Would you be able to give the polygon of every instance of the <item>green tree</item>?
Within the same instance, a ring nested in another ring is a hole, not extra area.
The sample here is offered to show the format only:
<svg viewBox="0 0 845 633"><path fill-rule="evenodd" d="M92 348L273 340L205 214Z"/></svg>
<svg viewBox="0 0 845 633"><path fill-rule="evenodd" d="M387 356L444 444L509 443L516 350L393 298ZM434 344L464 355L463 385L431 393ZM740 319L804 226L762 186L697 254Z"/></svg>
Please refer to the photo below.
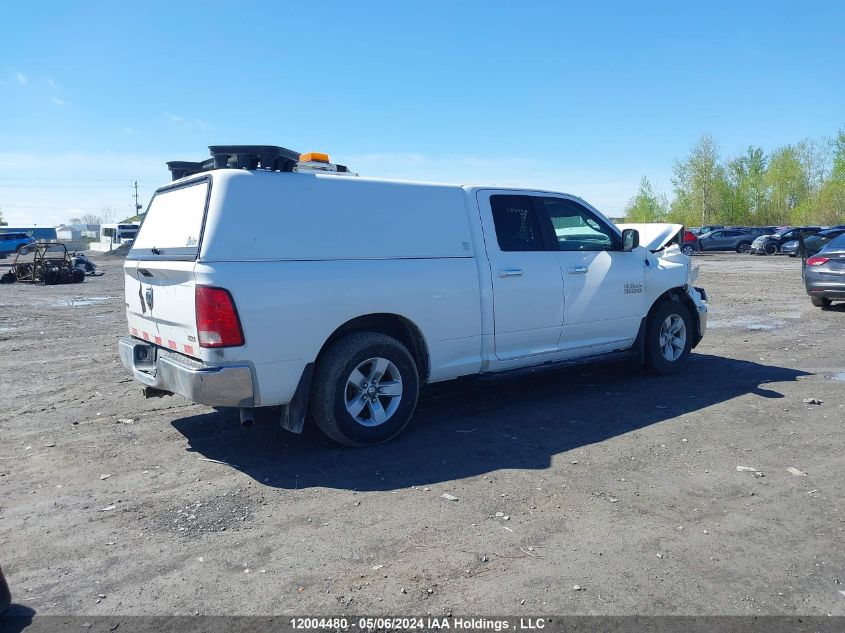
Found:
<svg viewBox="0 0 845 633"><path fill-rule="evenodd" d="M8 223L4 221L4 217L3 215L2 208L0 208L0 226L6 226L7 224Z"/></svg>
<svg viewBox="0 0 845 633"><path fill-rule="evenodd" d="M685 160L675 162L673 169L674 176L672 180L675 194L671 209L672 218L685 224L693 223L702 225L711 223L716 219L720 209L721 199L724 189L724 169L719 163L719 152L717 143L711 135L705 133L698 140Z"/></svg>
<svg viewBox="0 0 845 633"><path fill-rule="evenodd" d="M776 150L772 155L766 173L766 181L768 188L768 206L766 217L769 223L783 225L790 223L799 215L810 195L804 168L799 158L798 152L794 146L787 146Z"/></svg>
<svg viewBox="0 0 845 633"><path fill-rule="evenodd" d="M811 213L812 221L827 225L845 224L845 129L840 129L831 143L832 152L831 167L828 178L823 182L813 204Z"/></svg>
<svg viewBox="0 0 845 633"><path fill-rule="evenodd" d="M626 222L639 223L647 223L661 221L668 211L668 204L664 196L655 193L651 184L646 176L643 176L640 183L638 192L631 199L625 209L626 217Z"/></svg>

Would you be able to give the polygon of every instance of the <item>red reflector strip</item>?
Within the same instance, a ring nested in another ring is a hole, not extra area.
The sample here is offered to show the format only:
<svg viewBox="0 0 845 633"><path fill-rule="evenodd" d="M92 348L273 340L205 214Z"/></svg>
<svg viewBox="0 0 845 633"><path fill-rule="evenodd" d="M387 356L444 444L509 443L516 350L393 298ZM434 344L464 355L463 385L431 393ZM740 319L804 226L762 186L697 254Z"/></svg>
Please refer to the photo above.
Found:
<svg viewBox="0 0 845 633"><path fill-rule="evenodd" d="M141 331L140 334L144 340L154 342L156 345L163 346L163 339L159 336L150 335L149 333ZM166 340L167 347L178 352L180 344L173 340ZM181 344L185 354L194 355L194 350L193 346L185 344ZM132 336L139 336L139 331L135 328L131 328Z"/></svg>

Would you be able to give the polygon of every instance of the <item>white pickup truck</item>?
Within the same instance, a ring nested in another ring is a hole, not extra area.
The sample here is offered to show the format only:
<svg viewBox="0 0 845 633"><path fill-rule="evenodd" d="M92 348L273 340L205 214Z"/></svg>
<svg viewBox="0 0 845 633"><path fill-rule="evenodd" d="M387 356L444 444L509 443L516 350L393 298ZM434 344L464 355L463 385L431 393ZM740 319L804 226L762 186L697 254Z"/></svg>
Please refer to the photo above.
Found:
<svg viewBox="0 0 845 633"><path fill-rule="evenodd" d="M421 385L458 377L636 356L655 374L680 370L705 332L707 307L705 291L693 287L694 271L678 247L679 225L644 225L620 228L580 198L562 193L496 186L444 185L358 177L321 154L302 155L280 148L263 146L211 147L213 158L202 163L169 163L175 181L156 192L124 266L129 335L119 340L120 359L150 395L178 394L203 405L240 408L242 422L251 422L254 407L282 406L281 426L299 433L307 417L332 439L352 447L386 441L402 431L413 415Z"/></svg>

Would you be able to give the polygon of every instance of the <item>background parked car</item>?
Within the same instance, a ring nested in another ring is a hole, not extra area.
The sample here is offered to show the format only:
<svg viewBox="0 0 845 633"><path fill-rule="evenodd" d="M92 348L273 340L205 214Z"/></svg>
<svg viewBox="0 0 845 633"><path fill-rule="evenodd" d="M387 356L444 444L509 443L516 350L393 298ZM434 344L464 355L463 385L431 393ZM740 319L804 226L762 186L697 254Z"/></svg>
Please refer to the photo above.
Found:
<svg viewBox="0 0 845 633"><path fill-rule="evenodd" d="M753 240L750 251L753 254L764 255L774 255L780 252L781 246L786 243L793 240L797 240L799 233L803 233L806 236L820 232L823 228L816 226L806 226L800 227L784 228L771 235L762 235Z"/></svg>
<svg viewBox="0 0 845 633"><path fill-rule="evenodd" d="M707 225L700 227L694 227L690 229L696 236L700 236L706 233L711 232L715 230L725 228L724 225L718 224L714 224L712 225Z"/></svg>
<svg viewBox="0 0 845 633"><path fill-rule="evenodd" d="M685 230L683 240L681 247L681 251L687 256L691 256L700 250L698 236L690 230Z"/></svg>
<svg viewBox="0 0 845 633"><path fill-rule="evenodd" d="M828 243L845 232L845 227L824 230L814 235L809 235L804 238L805 243L808 253L813 254L819 251ZM781 253L794 257L798 256L800 243L797 239L784 243L781 247Z"/></svg>
<svg viewBox="0 0 845 633"><path fill-rule="evenodd" d="M0 257L4 257L10 254L16 253L29 244L35 243L34 239L26 233L10 232L0 233Z"/></svg>
<svg viewBox="0 0 845 633"><path fill-rule="evenodd" d="M732 227L726 227L730 229L745 231L749 233L756 238L762 235L770 235L775 233L778 229L778 227L768 226L759 227L739 226Z"/></svg>
<svg viewBox="0 0 845 633"><path fill-rule="evenodd" d="M754 236L748 232L734 229L718 229L699 236L698 241L699 246L702 251L717 251L734 250L739 253L745 253L750 249Z"/></svg>
<svg viewBox="0 0 845 633"><path fill-rule="evenodd" d="M818 252L804 260L802 269L805 288L814 306L821 307L829 307L833 301L845 301L845 234L841 234L826 245Z"/></svg>

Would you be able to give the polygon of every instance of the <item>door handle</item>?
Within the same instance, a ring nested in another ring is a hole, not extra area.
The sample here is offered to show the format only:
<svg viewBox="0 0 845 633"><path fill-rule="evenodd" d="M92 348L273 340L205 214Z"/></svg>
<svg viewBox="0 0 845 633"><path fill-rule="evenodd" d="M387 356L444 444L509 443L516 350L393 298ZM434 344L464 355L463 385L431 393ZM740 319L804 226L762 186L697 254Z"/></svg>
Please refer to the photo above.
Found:
<svg viewBox="0 0 845 633"><path fill-rule="evenodd" d="M500 278L515 277L519 277L523 275L523 269L502 269L498 271L498 275Z"/></svg>
<svg viewBox="0 0 845 633"><path fill-rule="evenodd" d="M571 274L586 274L590 268L587 266L575 266L567 268L567 272Z"/></svg>

